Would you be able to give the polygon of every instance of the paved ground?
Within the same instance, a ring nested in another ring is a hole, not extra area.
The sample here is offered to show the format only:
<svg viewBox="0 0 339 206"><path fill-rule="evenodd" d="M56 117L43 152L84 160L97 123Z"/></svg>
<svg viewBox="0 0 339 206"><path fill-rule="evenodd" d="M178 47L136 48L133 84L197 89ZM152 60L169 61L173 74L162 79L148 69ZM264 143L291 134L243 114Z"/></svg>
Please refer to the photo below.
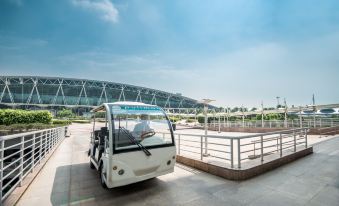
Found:
<svg viewBox="0 0 339 206"><path fill-rule="evenodd" d="M89 168L87 153L89 139L88 134L91 128L83 125L71 125L72 134L70 138L65 139L26 192L18 204L26 206L33 205L113 205L121 206L128 205L230 205L327 205L339 206L339 136L314 146L314 154L282 167L252 179L240 182L230 181L177 164L174 173L159 177L155 179L131 185L109 190L101 189L98 174Z"/></svg>

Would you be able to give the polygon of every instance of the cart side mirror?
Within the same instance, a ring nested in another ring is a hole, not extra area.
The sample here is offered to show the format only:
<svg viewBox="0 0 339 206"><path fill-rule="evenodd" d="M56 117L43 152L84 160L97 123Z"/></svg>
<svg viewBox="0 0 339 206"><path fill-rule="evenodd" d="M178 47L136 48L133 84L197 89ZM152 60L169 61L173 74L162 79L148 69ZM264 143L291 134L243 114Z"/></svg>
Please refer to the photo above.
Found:
<svg viewBox="0 0 339 206"><path fill-rule="evenodd" d="M99 140L97 138L95 141L94 139L94 143L95 147L98 147L99 145Z"/></svg>

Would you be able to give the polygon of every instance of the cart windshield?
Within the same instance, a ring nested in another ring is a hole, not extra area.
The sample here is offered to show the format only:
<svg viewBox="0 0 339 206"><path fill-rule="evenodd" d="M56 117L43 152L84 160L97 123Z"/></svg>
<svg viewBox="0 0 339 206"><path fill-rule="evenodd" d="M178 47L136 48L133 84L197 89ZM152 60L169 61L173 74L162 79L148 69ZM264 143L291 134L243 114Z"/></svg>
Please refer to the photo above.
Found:
<svg viewBox="0 0 339 206"><path fill-rule="evenodd" d="M173 146L174 144L171 131L169 122L165 114L161 108L153 106L117 105L112 105L111 109L113 117L112 121L114 122L114 133L113 138L114 148L115 152L120 152L129 150L136 150L144 148L148 148L147 149L160 147Z"/></svg>

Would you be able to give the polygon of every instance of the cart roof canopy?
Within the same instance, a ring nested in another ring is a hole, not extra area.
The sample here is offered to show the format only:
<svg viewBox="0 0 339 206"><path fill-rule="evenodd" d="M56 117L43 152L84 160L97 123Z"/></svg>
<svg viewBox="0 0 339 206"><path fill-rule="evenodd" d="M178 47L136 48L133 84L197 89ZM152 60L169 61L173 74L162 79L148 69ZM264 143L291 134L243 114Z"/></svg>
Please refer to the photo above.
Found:
<svg viewBox="0 0 339 206"><path fill-rule="evenodd" d="M105 103L91 110L91 112L105 112L106 110L106 104L107 106L110 105L122 105L139 106L150 106L157 107L156 105L152 105L138 102L131 102L125 101L121 101L119 102L109 103Z"/></svg>

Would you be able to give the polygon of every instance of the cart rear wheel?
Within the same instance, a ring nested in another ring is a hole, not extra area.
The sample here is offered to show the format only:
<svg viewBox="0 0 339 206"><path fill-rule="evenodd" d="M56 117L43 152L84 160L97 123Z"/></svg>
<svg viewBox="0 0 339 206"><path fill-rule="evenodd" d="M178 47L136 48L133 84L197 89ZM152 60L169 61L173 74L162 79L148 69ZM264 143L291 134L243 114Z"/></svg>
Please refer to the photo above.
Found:
<svg viewBox="0 0 339 206"><path fill-rule="evenodd" d="M107 189L107 186L105 182L104 177L103 167L101 164L99 172L100 176L101 184L104 189Z"/></svg>
<svg viewBox="0 0 339 206"><path fill-rule="evenodd" d="M90 162L90 167L91 169L95 169L95 167L93 163L92 162L91 160Z"/></svg>

